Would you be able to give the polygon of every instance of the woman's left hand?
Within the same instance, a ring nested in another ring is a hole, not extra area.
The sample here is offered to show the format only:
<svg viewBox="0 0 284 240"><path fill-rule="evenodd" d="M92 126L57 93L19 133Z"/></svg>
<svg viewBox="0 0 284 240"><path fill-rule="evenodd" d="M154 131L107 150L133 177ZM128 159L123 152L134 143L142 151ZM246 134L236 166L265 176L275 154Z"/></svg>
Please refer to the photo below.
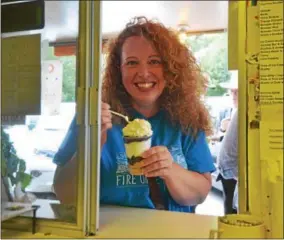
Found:
<svg viewBox="0 0 284 240"><path fill-rule="evenodd" d="M171 154L166 147L162 146L155 146L146 151L142 154L143 160L143 165L142 170L146 177L160 177L163 179L167 178L170 175L173 164L173 159Z"/></svg>

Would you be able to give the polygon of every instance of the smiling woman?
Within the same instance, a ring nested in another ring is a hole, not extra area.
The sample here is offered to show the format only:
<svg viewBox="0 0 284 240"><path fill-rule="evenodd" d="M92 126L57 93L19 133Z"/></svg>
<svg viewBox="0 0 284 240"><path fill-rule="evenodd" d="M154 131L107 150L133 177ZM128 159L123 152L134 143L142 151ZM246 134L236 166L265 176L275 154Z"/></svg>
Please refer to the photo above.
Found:
<svg viewBox="0 0 284 240"><path fill-rule="evenodd" d="M201 90L206 86L206 81L196 63L195 59L185 46L180 43L176 35L161 24L138 17L125 28L114 41L110 43L103 84L102 124L101 143L103 143L101 165L101 203L115 204L151 208L164 209L173 211L192 212L191 206L201 203L206 197L211 187L211 181L210 172L215 170L209 149L206 142L205 133L210 131L210 124L209 115L201 100ZM127 163L124 150L121 133L121 125L116 119L112 119L109 112L110 106L114 110L124 114L133 119L139 118L148 120L153 128L152 148L142 154L143 161L142 166L143 176L133 176L126 172L117 172L118 166ZM159 194L159 205L155 200L157 190ZM157 185L153 191L154 184Z"/></svg>
<svg viewBox="0 0 284 240"><path fill-rule="evenodd" d="M206 85L206 80L203 76L191 52L189 52L186 46L180 43L176 34L159 23L137 17L109 44L103 81L101 113L101 169L100 202L104 204L111 204L145 208L152 208L183 212L192 212L192 206L201 203L206 197L211 188L211 174L215 169L206 139L206 133L210 132L210 118L208 112L201 99L202 91ZM153 132L150 149L142 153L141 175L132 175L129 170L122 132L125 121L119 118L112 117L111 109L133 119L143 119L148 121L151 126ZM65 202L63 194L68 188L58 179L71 174L76 165L77 159L75 156L72 161L68 162L56 177L55 188L61 201ZM65 194L69 196L68 201L72 199L70 192ZM68 179L68 185L72 184Z"/></svg>

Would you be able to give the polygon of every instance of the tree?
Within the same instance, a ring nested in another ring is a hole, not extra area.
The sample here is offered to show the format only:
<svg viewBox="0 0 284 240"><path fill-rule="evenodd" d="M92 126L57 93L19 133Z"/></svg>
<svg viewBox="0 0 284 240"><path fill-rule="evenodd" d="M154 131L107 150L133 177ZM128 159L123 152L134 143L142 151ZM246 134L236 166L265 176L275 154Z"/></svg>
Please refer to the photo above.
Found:
<svg viewBox="0 0 284 240"><path fill-rule="evenodd" d="M65 102L74 102L75 100L76 79L76 57L74 56L70 56L68 57L61 57L61 59L60 59L63 63L63 90L62 101Z"/></svg>
<svg viewBox="0 0 284 240"><path fill-rule="evenodd" d="M228 70L227 37L227 33L217 33L215 34L204 34L196 36L192 36L189 38L187 43L189 47L198 60L201 70L208 73L210 76L209 88L206 96L221 96L227 91L221 87L220 83L228 81L230 76Z"/></svg>
<svg viewBox="0 0 284 240"><path fill-rule="evenodd" d="M53 51L53 47L49 47L49 49L47 57L45 60L60 60L63 64L63 81L62 92L63 90L62 97L62 102L74 102L75 100L76 80L76 56L72 56L60 57L54 56Z"/></svg>
<svg viewBox="0 0 284 240"><path fill-rule="evenodd" d="M200 35L194 35L190 36L187 40L187 44L192 52L195 53L197 53L203 49L208 47L213 40L212 36L211 36L207 34L204 34Z"/></svg>

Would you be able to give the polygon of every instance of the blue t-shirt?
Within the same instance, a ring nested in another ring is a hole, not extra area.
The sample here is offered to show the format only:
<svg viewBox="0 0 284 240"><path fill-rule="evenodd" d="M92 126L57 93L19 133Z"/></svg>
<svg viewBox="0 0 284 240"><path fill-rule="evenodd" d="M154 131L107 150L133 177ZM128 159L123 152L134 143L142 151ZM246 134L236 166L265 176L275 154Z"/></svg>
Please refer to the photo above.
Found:
<svg viewBox="0 0 284 240"><path fill-rule="evenodd" d="M101 159L101 178L100 199L101 203L145 208L155 208L149 196L149 189L146 176L134 176L129 173L128 168L124 144L122 136L122 126L118 125L114 125L112 129L108 130L107 137L107 141L102 150ZM175 162L184 168L193 171L201 173L214 172L215 170L212 157L207 143L205 133L200 131L195 139L189 135L185 135L180 128L173 126L167 119L165 112L162 111L152 117L147 119L151 124L153 132L152 141L152 146L166 146L172 155ZM187 206L182 206L175 202L173 198L171 197L163 180L159 178L157 180L166 205L170 211L191 212L191 207ZM134 118L141 118L146 119L140 114L136 112Z"/></svg>
<svg viewBox="0 0 284 240"><path fill-rule="evenodd" d="M76 123L76 115L75 115L68 129L67 133L58 150L53 159L53 162L59 166L62 166L70 160L76 152L77 148L78 128L78 127Z"/></svg>

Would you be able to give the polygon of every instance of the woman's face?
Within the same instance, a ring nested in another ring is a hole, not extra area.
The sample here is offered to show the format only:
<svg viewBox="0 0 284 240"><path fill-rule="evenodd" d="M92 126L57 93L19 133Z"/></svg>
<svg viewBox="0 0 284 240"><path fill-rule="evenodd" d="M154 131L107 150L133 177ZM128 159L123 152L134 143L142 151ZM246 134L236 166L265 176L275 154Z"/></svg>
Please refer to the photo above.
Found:
<svg viewBox="0 0 284 240"><path fill-rule="evenodd" d="M161 95L163 91L165 86L165 82L163 74L163 67L161 58L158 53L153 46L148 40L143 37L137 36L127 38L122 47L121 62L122 81L125 88L132 98L135 103L141 106L150 107L157 105L157 100Z"/></svg>

